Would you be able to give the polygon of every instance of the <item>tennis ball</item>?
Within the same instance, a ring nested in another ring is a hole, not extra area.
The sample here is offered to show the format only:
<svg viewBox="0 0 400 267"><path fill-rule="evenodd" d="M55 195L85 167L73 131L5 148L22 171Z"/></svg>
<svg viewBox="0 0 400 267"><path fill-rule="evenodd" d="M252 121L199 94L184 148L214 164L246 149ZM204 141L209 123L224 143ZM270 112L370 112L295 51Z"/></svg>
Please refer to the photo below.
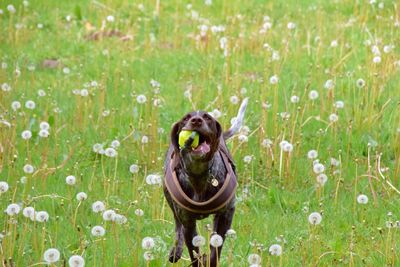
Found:
<svg viewBox="0 0 400 267"><path fill-rule="evenodd" d="M179 145L180 147L184 147L185 143L191 136L194 132L194 139L191 145L191 147L196 148L199 144L199 135L197 132L193 131L186 130L182 130L179 134Z"/></svg>

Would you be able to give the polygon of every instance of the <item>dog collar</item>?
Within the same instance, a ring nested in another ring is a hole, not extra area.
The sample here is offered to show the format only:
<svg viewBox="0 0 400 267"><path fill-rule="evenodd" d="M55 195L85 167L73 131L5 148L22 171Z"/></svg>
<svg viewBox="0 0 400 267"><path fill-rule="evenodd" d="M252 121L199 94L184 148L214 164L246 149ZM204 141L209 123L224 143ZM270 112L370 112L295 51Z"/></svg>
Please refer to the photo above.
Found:
<svg viewBox="0 0 400 267"><path fill-rule="evenodd" d="M219 150L222 159L224 164L227 171L226 176L224 182L222 186L216 194L209 199L203 202L194 201L186 195L181 186L176 175L176 169L178 158L172 154L170 162L165 171L164 185L170 194L173 200L182 208L188 211L196 213L205 214L209 214L214 212L226 206L233 197L237 186L237 181L235 173L232 168L231 164L228 159L224 152Z"/></svg>

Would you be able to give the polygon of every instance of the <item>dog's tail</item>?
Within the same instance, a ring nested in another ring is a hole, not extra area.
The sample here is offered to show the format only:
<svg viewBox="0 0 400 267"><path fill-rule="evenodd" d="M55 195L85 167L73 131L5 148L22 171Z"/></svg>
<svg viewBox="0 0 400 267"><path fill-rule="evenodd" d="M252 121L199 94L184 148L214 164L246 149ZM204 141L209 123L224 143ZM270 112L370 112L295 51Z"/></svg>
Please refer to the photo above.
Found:
<svg viewBox="0 0 400 267"><path fill-rule="evenodd" d="M225 141L226 140L228 139L238 132L241 127L243 122L244 116L248 102L248 98L245 98L242 102L237 115L236 118L231 126L227 131L223 133L223 137Z"/></svg>

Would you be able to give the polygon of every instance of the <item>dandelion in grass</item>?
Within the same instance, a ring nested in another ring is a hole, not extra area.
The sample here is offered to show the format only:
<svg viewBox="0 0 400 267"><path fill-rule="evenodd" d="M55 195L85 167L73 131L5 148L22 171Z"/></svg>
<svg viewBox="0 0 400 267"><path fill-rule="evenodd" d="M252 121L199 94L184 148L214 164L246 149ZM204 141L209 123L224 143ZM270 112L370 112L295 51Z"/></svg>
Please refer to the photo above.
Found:
<svg viewBox="0 0 400 267"><path fill-rule="evenodd" d="M329 79L325 82L324 87L325 89L330 90L334 88L335 84L333 80Z"/></svg>
<svg viewBox="0 0 400 267"><path fill-rule="evenodd" d="M105 153L103 153L107 156L112 158L117 156L118 154L118 153L114 148L110 147L105 149Z"/></svg>
<svg viewBox="0 0 400 267"><path fill-rule="evenodd" d="M267 138L268 139L264 139L261 144L263 147L267 148L271 148L272 144L273 144L272 140L271 140Z"/></svg>
<svg viewBox="0 0 400 267"><path fill-rule="evenodd" d="M274 76L271 76L269 80L270 84L275 85L279 82L279 79L277 75L272 75Z"/></svg>
<svg viewBox="0 0 400 267"><path fill-rule="evenodd" d="M154 248L155 246L155 242L153 238L151 237L145 237L144 239L143 237L142 244L142 248L146 250L150 250Z"/></svg>
<svg viewBox="0 0 400 267"><path fill-rule="evenodd" d="M9 84L5 83L4 82L1 86L2 91L7 92L11 91L11 86Z"/></svg>
<svg viewBox="0 0 400 267"><path fill-rule="evenodd" d="M46 96L46 92L42 89L39 89L38 92L38 96L41 97L42 97Z"/></svg>
<svg viewBox="0 0 400 267"><path fill-rule="evenodd" d="M274 256L280 256L282 253L282 247L278 244L274 244L270 246L269 249L269 253Z"/></svg>
<svg viewBox="0 0 400 267"><path fill-rule="evenodd" d="M8 205L5 211L6 212L8 216L13 216L19 214L19 213L21 209L21 208L18 204L14 203Z"/></svg>
<svg viewBox="0 0 400 267"><path fill-rule="evenodd" d="M114 221L119 224L123 224L127 223L128 220L126 216L120 214L116 214L114 218Z"/></svg>
<svg viewBox="0 0 400 267"><path fill-rule="evenodd" d="M115 20L114 16L110 15L106 17L106 20L109 22L114 22Z"/></svg>
<svg viewBox="0 0 400 267"><path fill-rule="evenodd" d="M384 53L389 53L396 47L393 45L385 45L383 49Z"/></svg>
<svg viewBox="0 0 400 267"><path fill-rule="evenodd" d="M329 121L333 123L338 121L339 118L337 114L333 113L329 115Z"/></svg>
<svg viewBox="0 0 400 267"><path fill-rule="evenodd" d="M94 226L91 230L91 234L96 237L100 237L104 236L106 231L105 230L102 226Z"/></svg>
<svg viewBox="0 0 400 267"><path fill-rule="evenodd" d="M30 100L29 100L25 102L25 106L27 109L31 109L31 110L35 109L36 105L34 101Z"/></svg>
<svg viewBox="0 0 400 267"><path fill-rule="evenodd" d="M247 259L249 264L252 265L260 265L261 263L261 258L258 254L252 253L251 255L250 253Z"/></svg>
<svg viewBox="0 0 400 267"><path fill-rule="evenodd" d="M71 186L76 184L76 177L72 175L70 175L66 177L66 182L68 185L72 185Z"/></svg>
<svg viewBox="0 0 400 267"><path fill-rule="evenodd" d="M36 218L35 216L36 221L41 222L47 222L49 219L49 214L45 211L40 211L36 213Z"/></svg>
<svg viewBox="0 0 400 267"><path fill-rule="evenodd" d="M309 99L313 101L317 99L319 97L319 93L315 90L311 90L309 93Z"/></svg>
<svg viewBox="0 0 400 267"><path fill-rule="evenodd" d="M87 195L85 192L79 192L78 194L77 192L76 199L81 202L87 199L88 196Z"/></svg>
<svg viewBox="0 0 400 267"><path fill-rule="evenodd" d="M119 140L113 140L111 143L111 147L115 149L117 149L120 145L120 144Z"/></svg>
<svg viewBox="0 0 400 267"><path fill-rule="evenodd" d="M381 63L382 60L380 56L375 56L373 59L373 63L377 64Z"/></svg>
<svg viewBox="0 0 400 267"><path fill-rule="evenodd" d="M245 143L248 142L248 136L244 134L240 134L238 137L238 139L241 143Z"/></svg>
<svg viewBox="0 0 400 267"><path fill-rule="evenodd" d="M143 256L145 260L146 261L150 261L154 259L153 253L150 251L145 251L143 255Z"/></svg>
<svg viewBox="0 0 400 267"><path fill-rule="evenodd" d="M205 245L206 241L204 237L199 235L197 235L193 237L192 242L193 246L197 247L201 247Z"/></svg>
<svg viewBox="0 0 400 267"><path fill-rule="evenodd" d="M300 100L300 98L298 96L294 95L293 96L292 95L290 99L291 103L295 104L299 102Z"/></svg>
<svg viewBox="0 0 400 267"><path fill-rule="evenodd" d="M25 207L22 212L23 216L32 220L33 221L35 217L35 209L32 207Z"/></svg>
<svg viewBox="0 0 400 267"><path fill-rule="evenodd" d="M87 89L84 89L80 90L80 94L82 97L86 97L90 94L89 93Z"/></svg>
<svg viewBox="0 0 400 267"><path fill-rule="evenodd" d="M8 191L9 190L9 186L7 182L3 181L0 181L0 194L2 194Z"/></svg>
<svg viewBox="0 0 400 267"><path fill-rule="evenodd" d="M318 156L318 152L315 150L310 150L309 152L308 150L307 157L312 160L313 160L317 158Z"/></svg>
<svg viewBox="0 0 400 267"><path fill-rule="evenodd" d="M129 171L133 174L135 174L139 172L139 166L137 164L133 164L129 167Z"/></svg>
<svg viewBox="0 0 400 267"><path fill-rule="evenodd" d="M16 12L16 9L15 8L12 4L8 4L10 5L7 5L7 9L11 14L12 12L12 14Z"/></svg>
<svg viewBox="0 0 400 267"><path fill-rule="evenodd" d="M310 214L308 218L309 223L313 225L319 225L321 223L322 219L322 217L320 213L318 212L314 212Z"/></svg>
<svg viewBox="0 0 400 267"><path fill-rule="evenodd" d="M29 140L32 136L32 132L28 130L26 130L21 133L21 137L25 140Z"/></svg>
<svg viewBox="0 0 400 267"><path fill-rule="evenodd" d="M250 155L246 155L243 159L244 163L247 164L251 163L251 162L253 158L254 157Z"/></svg>
<svg viewBox="0 0 400 267"><path fill-rule="evenodd" d="M95 143L97 144L94 144L92 148L93 152L98 153L100 153L101 150L103 150L103 145L99 143Z"/></svg>
<svg viewBox="0 0 400 267"><path fill-rule="evenodd" d="M60 251L54 248L50 248L45 251L43 257L45 262L51 264L49 263L54 263L58 261L59 261L60 257Z"/></svg>
<svg viewBox="0 0 400 267"><path fill-rule="evenodd" d="M137 101L137 103L142 104L144 104L145 103L147 99L146 96L141 94L142 95L138 95L136 99Z"/></svg>
<svg viewBox="0 0 400 267"><path fill-rule="evenodd" d="M111 210L105 210L102 215L104 221L114 221L116 213L114 210L110 209Z"/></svg>
<svg viewBox="0 0 400 267"><path fill-rule="evenodd" d="M35 170L33 166L29 164L25 164L27 165L24 165L23 170L26 174L32 174L34 171Z"/></svg>
<svg viewBox="0 0 400 267"><path fill-rule="evenodd" d="M356 82L356 86L359 88L363 88L364 87L366 83L363 79L359 78Z"/></svg>
<svg viewBox="0 0 400 267"><path fill-rule="evenodd" d="M101 201L95 201L92 205L92 211L96 213L99 213L105 211L105 204Z"/></svg>
<svg viewBox="0 0 400 267"><path fill-rule="evenodd" d="M46 138L50 135L49 131L45 130L40 130L38 134L41 138Z"/></svg>
<svg viewBox="0 0 400 267"><path fill-rule="evenodd" d="M84 258L82 256L76 255L74 255L70 257L68 261L70 267L84 267L85 263Z"/></svg>
<svg viewBox="0 0 400 267"><path fill-rule="evenodd" d="M357 201L359 204L363 204L364 205L368 203L368 197L366 195L362 194L361 194L357 196Z"/></svg>
<svg viewBox="0 0 400 267"><path fill-rule="evenodd" d="M331 41L330 45L333 49L334 48L338 46L338 41L337 40L332 40L334 41Z"/></svg>
<svg viewBox="0 0 400 267"><path fill-rule="evenodd" d="M221 245L222 247L223 242L223 238L219 235L217 234L215 234L211 236L210 241L210 245L216 248L220 247Z"/></svg>
<svg viewBox="0 0 400 267"><path fill-rule="evenodd" d="M287 24L287 28L290 30L294 30L296 28L296 24L292 22L290 22Z"/></svg>
<svg viewBox="0 0 400 267"><path fill-rule="evenodd" d="M141 142L142 144L146 144L150 141L149 140L148 136L144 135L145 136L142 136Z"/></svg>
<svg viewBox="0 0 400 267"><path fill-rule="evenodd" d="M324 165L320 163L317 163L313 165L313 170L315 174L319 174L324 172L325 171L325 167Z"/></svg>
<svg viewBox="0 0 400 267"><path fill-rule="evenodd" d="M230 102L235 105L239 103L239 98L235 95L234 95L230 97Z"/></svg>
<svg viewBox="0 0 400 267"><path fill-rule="evenodd" d="M340 165L340 161L334 158L330 158L330 164L333 166L338 167Z"/></svg>
<svg viewBox="0 0 400 267"><path fill-rule="evenodd" d="M288 152L289 153L293 151L293 145L287 141L285 141L285 140L281 142L280 145L281 149L285 152Z"/></svg>
<svg viewBox="0 0 400 267"><path fill-rule="evenodd" d="M344 102L339 100L340 101L337 101L334 103L334 107L337 109L343 109L344 107Z"/></svg>
<svg viewBox="0 0 400 267"><path fill-rule="evenodd" d="M13 101L11 104L11 108L15 111L16 111L21 108L21 103L18 101Z"/></svg>
<svg viewBox="0 0 400 267"><path fill-rule="evenodd" d="M317 182L319 186L324 186L328 179L327 175L323 173L319 174L316 178Z"/></svg>
<svg viewBox="0 0 400 267"><path fill-rule="evenodd" d="M136 209L135 211L135 215L139 216L137 217L142 217L144 215L144 211L141 209Z"/></svg>
<svg viewBox="0 0 400 267"><path fill-rule="evenodd" d="M70 73L70 69L68 67L64 67L63 70L62 70L64 74L69 74Z"/></svg>

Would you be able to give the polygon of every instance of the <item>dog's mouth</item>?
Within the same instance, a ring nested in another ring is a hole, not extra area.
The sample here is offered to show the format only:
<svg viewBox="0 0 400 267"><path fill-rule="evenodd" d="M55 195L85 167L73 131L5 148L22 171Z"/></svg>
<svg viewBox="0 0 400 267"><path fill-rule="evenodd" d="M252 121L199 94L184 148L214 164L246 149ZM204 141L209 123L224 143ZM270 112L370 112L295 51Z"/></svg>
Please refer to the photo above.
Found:
<svg viewBox="0 0 400 267"><path fill-rule="evenodd" d="M210 148L209 141L207 143L207 137L204 135L200 133L199 134L199 144L196 148L192 148L192 153L198 155L204 155L210 152Z"/></svg>

